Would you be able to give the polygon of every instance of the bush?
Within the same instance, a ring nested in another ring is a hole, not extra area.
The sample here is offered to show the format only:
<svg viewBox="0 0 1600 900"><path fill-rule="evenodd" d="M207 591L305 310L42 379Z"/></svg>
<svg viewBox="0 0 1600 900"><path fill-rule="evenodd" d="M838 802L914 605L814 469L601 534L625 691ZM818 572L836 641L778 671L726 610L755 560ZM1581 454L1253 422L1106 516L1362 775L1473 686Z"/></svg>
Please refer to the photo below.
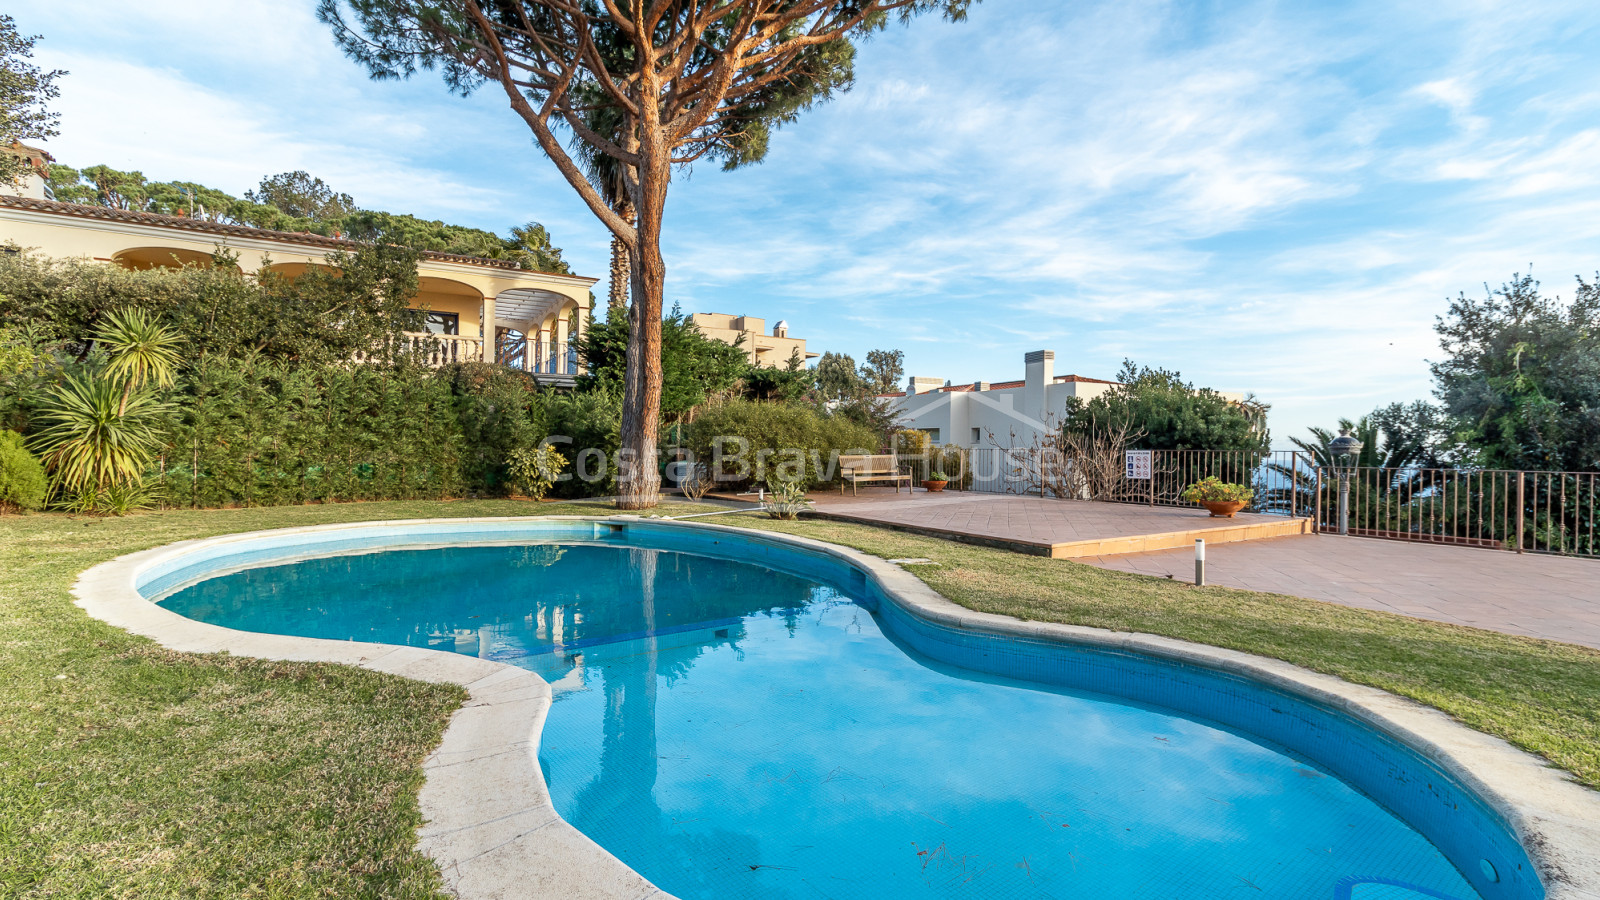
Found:
<svg viewBox="0 0 1600 900"><path fill-rule="evenodd" d="M763 499L762 506L771 519L792 520L798 518L799 514L812 508L812 503L805 496L805 487L798 482L769 479L767 483L768 492Z"/></svg>
<svg viewBox="0 0 1600 900"><path fill-rule="evenodd" d="M47 496L47 479L43 465L27 451L21 435L11 431L0 431L0 513L11 509L26 510L41 509Z"/></svg>
<svg viewBox="0 0 1600 900"><path fill-rule="evenodd" d="M1254 497L1254 490L1244 485L1224 482L1213 476L1191 485L1182 493L1182 499L1187 502L1197 503L1206 502L1223 502L1236 501L1249 503Z"/></svg>
<svg viewBox="0 0 1600 900"><path fill-rule="evenodd" d="M550 445L542 444L536 447L524 447L513 450L508 459L508 474L511 485L516 492L529 499L542 500L567 465L567 460Z"/></svg>
<svg viewBox="0 0 1600 900"><path fill-rule="evenodd" d="M459 364L448 371L463 439L462 477L465 484L490 493L504 493L510 482L508 466L511 455L520 448L536 445L544 439L546 423L545 408L537 386L528 374L507 367L479 362Z"/></svg>
<svg viewBox="0 0 1600 900"><path fill-rule="evenodd" d="M829 415L808 404L774 403L736 399L703 410L685 434L690 448L699 460L712 466L712 477L720 484L736 488L760 481L782 480L807 486L836 478L839 453L870 453L878 442L872 431L841 416Z"/></svg>
<svg viewBox="0 0 1600 900"><path fill-rule="evenodd" d="M549 440L564 447L560 452L568 460L563 479L554 486L556 496L571 498L611 495L615 493L616 459L620 444L622 398L619 391L602 386L593 390L551 395L545 402L544 410Z"/></svg>

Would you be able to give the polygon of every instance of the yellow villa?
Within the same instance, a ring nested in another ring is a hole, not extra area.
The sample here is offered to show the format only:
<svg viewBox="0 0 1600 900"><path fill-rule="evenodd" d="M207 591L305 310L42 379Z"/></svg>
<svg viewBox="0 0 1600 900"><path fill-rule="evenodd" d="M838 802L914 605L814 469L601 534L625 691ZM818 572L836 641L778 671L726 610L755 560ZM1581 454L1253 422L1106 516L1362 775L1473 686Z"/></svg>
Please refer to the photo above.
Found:
<svg viewBox="0 0 1600 900"><path fill-rule="evenodd" d="M764 319L747 316L736 316L718 313L694 313L691 320L705 336L743 348L753 365L780 368L786 367L796 354L803 362L817 357L821 354L807 351L805 339L789 337L787 322L779 321L773 327L770 334L766 332Z"/></svg>
<svg viewBox="0 0 1600 900"><path fill-rule="evenodd" d="M523 270L515 262L428 252L421 256L416 307L428 310L421 331L407 332L419 346L429 346L433 365L476 360L499 362L527 371L550 383L569 383L580 370L571 342L589 323L590 288L598 279ZM292 276L311 266L324 265L328 253L355 248L354 242L307 233L286 233L183 217L58 202L32 195L26 187L14 193L0 191L0 242L56 258L87 258L132 269L191 264L210 265L214 251L221 246L238 255L239 268L250 273L269 263L271 269ZM485 322L493 322L493 343L485 343Z"/></svg>

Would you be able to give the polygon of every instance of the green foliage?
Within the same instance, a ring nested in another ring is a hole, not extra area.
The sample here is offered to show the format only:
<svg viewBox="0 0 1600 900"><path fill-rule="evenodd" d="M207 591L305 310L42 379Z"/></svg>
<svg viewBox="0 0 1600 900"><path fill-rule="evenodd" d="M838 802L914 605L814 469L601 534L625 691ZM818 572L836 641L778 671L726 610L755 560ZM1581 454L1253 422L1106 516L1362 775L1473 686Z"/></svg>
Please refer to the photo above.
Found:
<svg viewBox="0 0 1600 900"><path fill-rule="evenodd" d="M1224 482L1213 475L1188 486L1181 496L1184 501L1194 503L1207 502L1226 502L1235 501L1248 503L1254 498L1255 492L1249 486Z"/></svg>
<svg viewBox="0 0 1600 900"><path fill-rule="evenodd" d="M538 443L545 435L545 410L534 382L524 373L506 367L478 362L463 364L452 369L451 380L465 449L462 474L466 484L483 486L485 490L502 492L508 485L508 463L514 450Z"/></svg>
<svg viewBox="0 0 1600 900"><path fill-rule="evenodd" d="M1591 283L1579 278L1576 296L1571 303L1539 295L1539 283L1529 275L1520 275L1479 301L1460 296L1435 326L1448 357L1432 366L1438 395L1449 414L1457 419L1485 468L1586 471L1600 469L1600 278Z"/></svg>
<svg viewBox="0 0 1600 900"><path fill-rule="evenodd" d="M800 512L806 511L812 508L812 502L806 498L806 485L800 480L787 480L783 478L769 476L766 482L766 493L762 501L762 507L770 518L781 520L793 520L798 518Z"/></svg>
<svg viewBox="0 0 1600 900"><path fill-rule="evenodd" d="M663 420L670 423L688 418L695 409L714 397L728 392L751 369L744 349L705 336L688 316L675 308L663 318L661 360L663 374L661 412ZM603 322L594 322L574 343L589 373L579 377L579 389L587 390L601 384L620 387L626 367L628 324L623 317L609 317Z"/></svg>
<svg viewBox="0 0 1600 900"><path fill-rule="evenodd" d="M357 209L353 198L347 194L336 192L319 178L301 170L263 178L256 191L246 191L245 199L254 204L275 207L291 217L309 219L316 222L337 222Z"/></svg>
<svg viewBox="0 0 1600 900"><path fill-rule="evenodd" d="M571 460L565 475L574 476L558 482L554 490L558 496L576 498L615 494L617 453L621 445L622 395L616 385L601 385L594 389L553 395L547 399L545 407L550 442L571 448L562 454Z"/></svg>
<svg viewBox="0 0 1600 900"><path fill-rule="evenodd" d="M110 379L124 385L129 390L137 390L149 384L159 388L171 387L179 364L179 337L175 331L160 324L145 310L131 309L110 312L95 337L100 349L110 357L103 374Z"/></svg>
<svg viewBox="0 0 1600 900"><path fill-rule="evenodd" d="M21 435L12 431L0 431L0 513L9 509L34 510L41 509L48 495L48 483L43 465L28 452Z"/></svg>
<svg viewBox="0 0 1600 900"><path fill-rule="evenodd" d="M942 470L935 469L927 474L925 480L936 482L947 482L951 480Z"/></svg>
<svg viewBox="0 0 1600 900"><path fill-rule="evenodd" d="M860 377L867 390L875 394L884 394L896 391L905 374L904 365L904 352L899 350L872 350L867 353L866 362L861 368Z"/></svg>
<svg viewBox="0 0 1600 900"><path fill-rule="evenodd" d="M837 477L837 454L871 452L877 445L877 435L844 417L830 414L810 404L761 402L736 399L704 408L685 432L688 445L698 459L713 466L713 476L719 485L740 486L775 479L809 485Z"/></svg>
<svg viewBox="0 0 1600 900"><path fill-rule="evenodd" d="M417 293L416 251L395 245L373 244L327 257L332 270L313 266L295 280L267 271L247 281L231 265L131 271L86 260L57 260L26 254L0 256L0 320L32 323L66 340L73 355L86 357L107 317L122 310L139 309L179 333L188 356L259 354L315 362L349 359L354 353L394 346L408 320L405 311Z"/></svg>
<svg viewBox="0 0 1600 900"><path fill-rule="evenodd" d="M1233 402L1210 389L1198 389L1171 371L1138 366L1126 360L1117 379L1121 384L1085 403L1075 398L1069 404L1063 428L1068 432L1086 435L1118 430L1124 424L1129 425L1129 449L1170 449L1223 451L1265 454L1271 446L1265 422L1266 406L1254 401Z"/></svg>
<svg viewBox="0 0 1600 900"><path fill-rule="evenodd" d="M813 390L815 383L812 371L802 367L781 369L776 367L752 366L743 375L743 395L746 399L788 402L800 400Z"/></svg>
<svg viewBox="0 0 1600 900"><path fill-rule="evenodd" d="M159 465L166 500L177 505L204 507L384 499L429 499L459 496L463 490L463 440L451 375L410 367L293 364L263 357L204 359L181 387L184 399L174 421L172 438Z"/></svg>
<svg viewBox="0 0 1600 900"><path fill-rule="evenodd" d="M849 401L857 399L868 393L867 386L863 380L852 357L846 354L839 354L827 351L819 360L815 370L815 379L820 397L825 400Z"/></svg>
<svg viewBox="0 0 1600 900"><path fill-rule="evenodd" d="M569 461L549 444L541 444L535 447L524 447L515 449L508 458L508 472L511 483L516 492L529 499L538 500L542 499L567 467Z"/></svg>
<svg viewBox="0 0 1600 900"><path fill-rule="evenodd" d="M14 19L8 15L0 15L0 147L7 147L17 142L47 138L57 135L58 114L49 112L45 103L60 96L55 80L66 73L58 70L44 71L30 62L37 36L24 36L17 31ZM27 162L18 156L0 151L0 182L15 183L27 170Z"/></svg>
<svg viewBox="0 0 1600 900"><path fill-rule="evenodd" d="M137 483L165 443L163 430L172 409L146 389L131 390L126 382L104 373L88 372L81 375L68 374L52 392L41 416L44 426L32 439L56 482L69 498L88 498L91 507L93 499L116 486Z"/></svg>

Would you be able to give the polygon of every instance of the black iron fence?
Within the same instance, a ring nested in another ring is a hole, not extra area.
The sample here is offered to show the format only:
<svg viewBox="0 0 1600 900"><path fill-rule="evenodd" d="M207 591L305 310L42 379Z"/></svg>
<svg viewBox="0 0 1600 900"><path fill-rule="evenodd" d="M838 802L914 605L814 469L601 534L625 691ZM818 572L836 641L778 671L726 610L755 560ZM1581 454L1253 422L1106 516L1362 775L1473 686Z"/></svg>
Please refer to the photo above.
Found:
<svg viewBox="0 0 1600 900"><path fill-rule="evenodd" d="M1600 472L1555 472L1355 467L1343 471L1348 483L1348 533L1357 536L1573 556L1600 557ZM1181 498L1188 486L1209 477L1253 488L1254 494L1246 512L1310 518L1319 532L1339 531L1340 470L1323 466L1311 455L1295 451L1264 453L1180 450L1134 451L1118 474L1102 461L1079 462L1036 449L977 448L971 454L971 490L1174 507L1198 507Z"/></svg>
<svg viewBox="0 0 1600 900"><path fill-rule="evenodd" d="M1360 467L1347 470L1350 535L1504 549L1518 552L1600 557L1600 473L1491 470L1400 469ZM1316 521L1322 530L1338 530L1340 475L1337 470L1325 472L1317 495Z"/></svg>

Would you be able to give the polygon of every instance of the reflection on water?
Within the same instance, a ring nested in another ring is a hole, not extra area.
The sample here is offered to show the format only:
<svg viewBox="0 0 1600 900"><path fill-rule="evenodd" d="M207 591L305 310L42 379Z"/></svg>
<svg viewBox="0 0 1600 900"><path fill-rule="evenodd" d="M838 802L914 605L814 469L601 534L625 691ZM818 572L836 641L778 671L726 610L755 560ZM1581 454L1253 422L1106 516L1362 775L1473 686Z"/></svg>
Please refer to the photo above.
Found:
<svg viewBox="0 0 1600 900"><path fill-rule="evenodd" d="M557 688L539 752L557 809L569 821L663 889L682 898L1210 897L1329 898L1341 878L1379 878L1466 900L1475 894L1431 845L1382 809L1316 768L1235 734L1163 712L967 672L911 656L883 634L870 613L831 587L760 567L683 553L598 545L457 548L348 556L247 571L194 585L164 602L184 615L241 629L428 646L513 662L539 672ZM1392 899L1421 895L1396 887Z"/></svg>

